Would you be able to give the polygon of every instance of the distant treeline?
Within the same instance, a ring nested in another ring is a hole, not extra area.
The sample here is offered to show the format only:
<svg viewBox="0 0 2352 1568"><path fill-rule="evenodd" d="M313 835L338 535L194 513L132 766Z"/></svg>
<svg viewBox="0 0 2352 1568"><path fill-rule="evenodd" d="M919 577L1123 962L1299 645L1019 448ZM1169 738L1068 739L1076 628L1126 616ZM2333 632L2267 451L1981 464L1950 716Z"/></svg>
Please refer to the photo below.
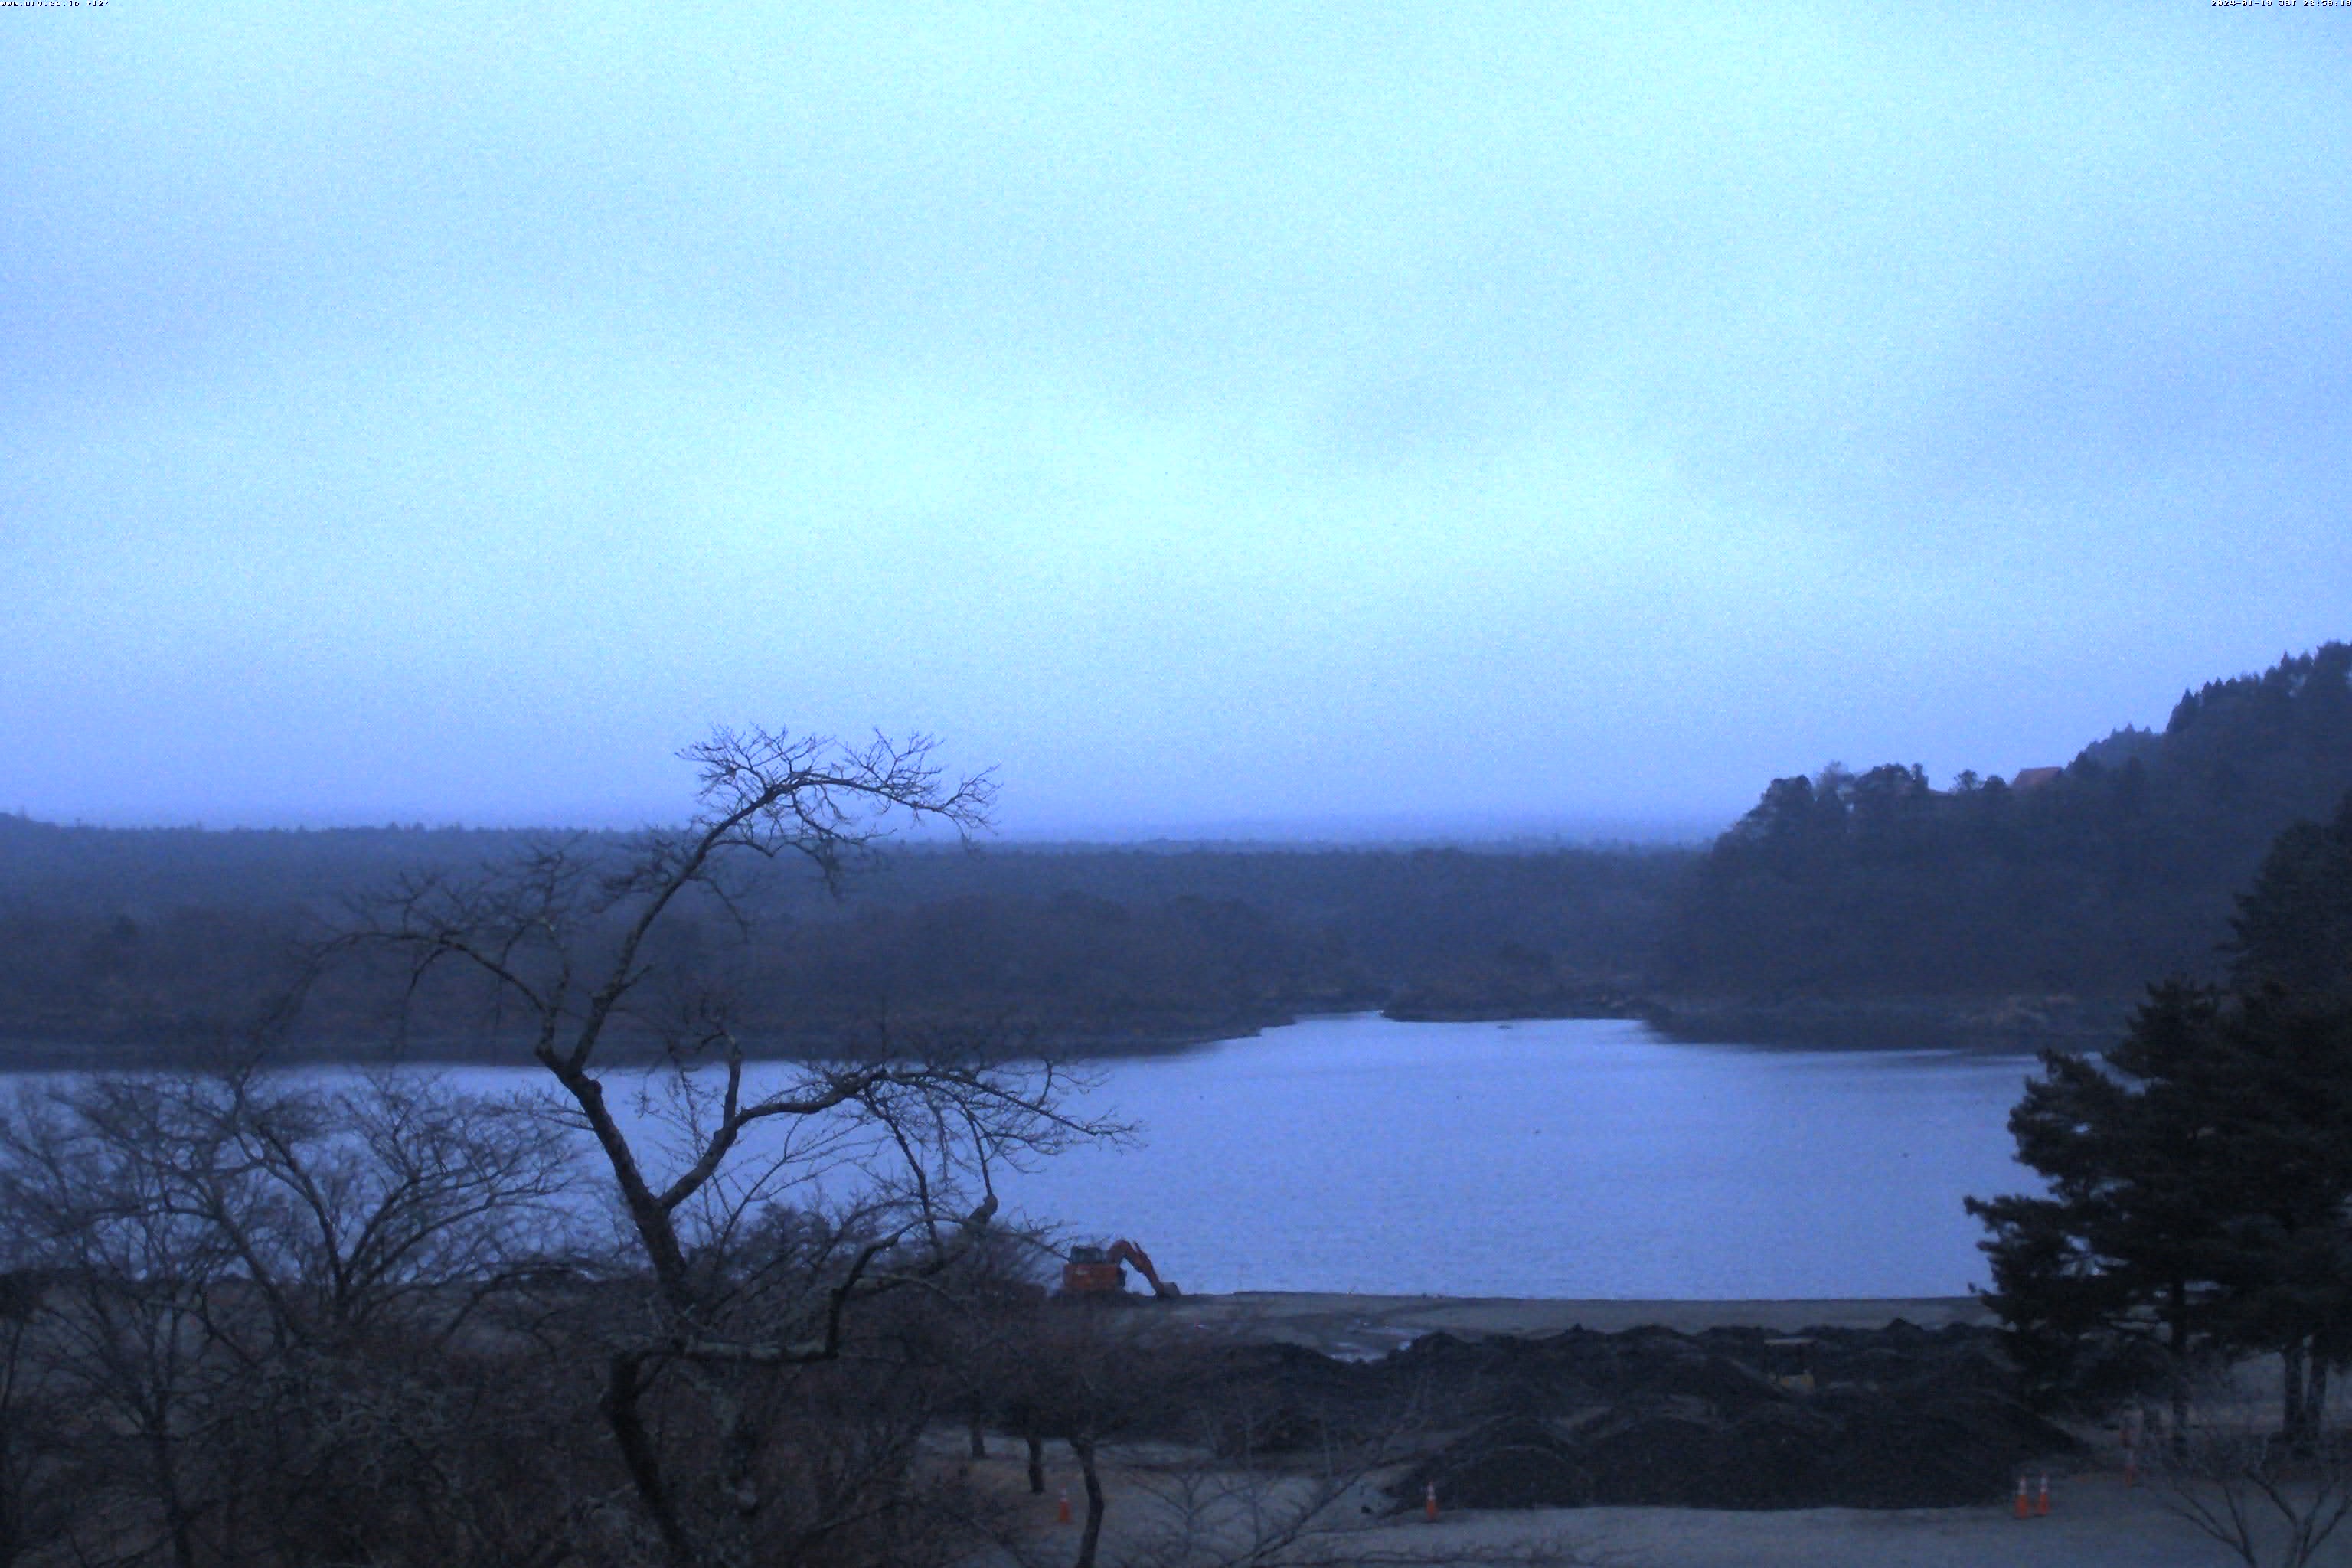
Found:
<svg viewBox="0 0 2352 1568"><path fill-rule="evenodd" d="M1560 848L1545 850L986 847L975 852L919 847L887 850L854 869L838 899L786 868L750 897L758 935L744 947L723 910L693 910L669 940L702 950L765 1047L791 1050L956 1024L1000 1039L1132 1048L1245 1031L1314 1011L1394 1007L1421 1016L1537 1015L1623 1007L1641 984L1694 851ZM65 827L0 816L0 1041L129 1047L194 1045L238 1030L294 983L304 952L332 932L351 900L402 874L466 876L549 836L455 828L215 832ZM292 1035L310 1044L381 1041L393 1030L386 975L341 962L314 982ZM412 1048L436 1049L483 1032L462 994L442 991L404 1020ZM579 835L579 847L623 853L627 836Z"/></svg>
<svg viewBox="0 0 2352 1568"><path fill-rule="evenodd" d="M1773 1004L1823 997L2076 995L2123 999L2166 974L2218 976L2233 893L2249 880L2274 837L2293 821L2329 817L2352 784L2352 647L2334 642L2260 674L2213 683L2182 696L2162 733L2127 728L2089 746L2053 776L2020 775L2019 785L1963 773L1949 790L1933 790L1920 768L1891 765L1780 779L1702 860L1663 936L1659 977L1668 989Z"/></svg>
<svg viewBox="0 0 2352 1568"><path fill-rule="evenodd" d="M1469 1017L1649 1012L1697 1032L1802 1034L1905 1013L1927 1034L1961 1013L2034 1029L2074 1001L2102 1019L2155 976L2216 974L2232 900L2282 827L2330 815L2352 784L2352 646L2335 645L2184 696L2162 732L2119 730L2050 776L2012 784L1967 773L1940 791L1914 765L1773 780L1756 807L1706 850L1666 848L897 847L856 868L841 898L785 873L750 891L759 935L744 945L722 910L701 910L679 927L767 1048L816 1049L893 1029L968 1026L1007 1040L1129 1048L1243 1031L1312 1011L1381 1007L1401 1017ZM222 832L68 827L0 815L0 1042L174 1048L237 1034L289 988L309 949L341 923L351 900L403 875L468 875L549 837L515 831L409 828ZM313 984L293 1037L319 1047L362 1046L389 1037L385 975L343 963ZM405 1016L413 1047L482 1038L485 1022L454 992ZM624 852L626 835L582 835L580 845Z"/></svg>

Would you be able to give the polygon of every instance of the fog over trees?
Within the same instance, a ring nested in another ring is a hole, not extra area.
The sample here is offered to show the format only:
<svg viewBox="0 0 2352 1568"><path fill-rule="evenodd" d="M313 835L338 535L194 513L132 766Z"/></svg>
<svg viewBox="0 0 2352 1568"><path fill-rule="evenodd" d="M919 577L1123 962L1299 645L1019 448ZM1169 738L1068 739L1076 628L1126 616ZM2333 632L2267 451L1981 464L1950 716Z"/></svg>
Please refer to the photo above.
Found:
<svg viewBox="0 0 2352 1568"><path fill-rule="evenodd" d="M2275 835L2295 820L2324 817L2352 783L2352 649L2340 642L2183 695L2162 731L2119 730L2025 787L1965 773L1940 789L1915 765L1828 769L1771 781L1756 807L1705 850L1597 847L1310 847L1253 846L871 847L838 898L808 875L751 875L730 895L761 918L758 942L735 942L717 905L679 910L662 935L680 952L725 952L747 1047L759 1053L828 1048L889 1028L976 1023L1083 1049L1124 1049L1239 1033L1311 1011L1384 1007L1402 1018L1643 1013L1682 1031L1727 1037L1941 1037L2095 1040L2120 1023L2147 977L2217 978L2232 900ZM396 828L303 832L92 829L0 817L0 1028L19 1060L29 1047L186 1050L250 1022L304 974L302 954L331 931L350 900L400 877L467 877L486 864L553 852L583 875L625 864L649 842L644 836ZM412 1056L479 1050L461 988L425 997L394 1026L373 983L353 969L313 977L293 1038L322 1049L370 1048L398 1035Z"/></svg>

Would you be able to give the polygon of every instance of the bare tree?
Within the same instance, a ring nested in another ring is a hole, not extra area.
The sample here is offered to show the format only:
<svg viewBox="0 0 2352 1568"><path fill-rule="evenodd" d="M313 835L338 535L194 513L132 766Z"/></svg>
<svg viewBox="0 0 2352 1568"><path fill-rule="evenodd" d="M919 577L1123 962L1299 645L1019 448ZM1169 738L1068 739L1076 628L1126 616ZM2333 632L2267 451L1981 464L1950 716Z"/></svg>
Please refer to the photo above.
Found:
<svg viewBox="0 0 2352 1568"><path fill-rule="evenodd" d="M486 1492L464 1475L489 1423L479 1380L452 1354L452 1342L484 1300L532 1270L559 1225L569 1160L557 1131L515 1107L453 1095L430 1083L383 1078L322 1089L247 1068L208 1077L101 1076L26 1093L0 1121L0 1211L8 1215L11 1261L33 1269L9 1342L18 1371L53 1400L70 1399L86 1496L76 1499L81 1558L133 1562L159 1555L183 1566L247 1554L262 1541L296 1558L319 1559L320 1535L387 1537L390 1519L430 1524L443 1561L513 1561L470 1523L530 1494L527 1487ZM120 1539L125 1518L152 1517L154 1542ZM128 1479L142 1507L110 1506Z"/></svg>
<svg viewBox="0 0 2352 1568"><path fill-rule="evenodd" d="M219 1386L222 1371L206 1308L230 1271L231 1247L194 1219L171 1190L173 1170L147 1153L156 1119L135 1081L101 1080L22 1101L0 1127L0 1205L11 1217L19 1259L47 1281L37 1300L44 1378L89 1413L93 1446L110 1449L114 1486L151 1503L162 1546L178 1568L198 1562L197 1526L209 1503L191 1468L191 1447L205 1434L207 1394Z"/></svg>
<svg viewBox="0 0 2352 1568"><path fill-rule="evenodd" d="M74 1473L72 1447L65 1434L73 1415L63 1390L45 1375L37 1327L50 1281L38 1270L0 1272L0 1568L28 1561L68 1533L72 1513L69 1499L83 1479ZM0 1237L0 1258L14 1258L21 1253L13 1237Z"/></svg>
<svg viewBox="0 0 2352 1568"><path fill-rule="evenodd" d="M754 874L772 861L800 861L836 886L856 853L905 821L936 821L965 835L985 824L993 785L986 773L950 780L924 738L854 745L757 729L720 732L679 754L698 769L698 809L684 829L647 832L618 857L556 842L474 879L415 878L364 910L346 944L402 956L411 995L453 969L482 990L491 1027L519 1034L602 1156L646 1291L631 1320L609 1322L600 1409L645 1517L671 1564L750 1564L778 1548L776 1480L789 1467L779 1379L844 1360L877 1297L945 1289L995 1214L994 1171L1105 1131L1060 1109L1067 1080L1049 1065L1020 1068L983 1059L964 1038L878 1039L855 1059L800 1061L747 1073L756 1020L724 984L724 954L673 952L665 938L714 922L744 946L756 938ZM793 1231L761 1224L776 1205L802 1198ZM631 1055L655 1062L630 1097ZM821 1520L801 1531L803 1541L834 1527Z"/></svg>
<svg viewBox="0 0 2352 1568"><path fill-rule="evenodd" d="M2162 1504L2252 1568L2305 1568L2352 1513L2352 1436L2340 1407L2330 1411L2323 1401L2292 1413L2285 1430L2271 1425L2265 1391L2257 1387L2252 1363L2212 1363L2192 1372L2184 1383L2191 1395L2188 1420L2177 1420L2168 1440L2146 1446L2148 1479Z"/></svg>
<svg viewBox="0 0 2352 1568"><path fill-rule="evenodd" d="M1063 1530L1044 1534L1010 1520L996 1540L1001 1562L1034 1568L1335 1568L1482 1563L1591 1565L1589 1551L1558 1543L1471 1543L1448 1531L1421 1538L1418 1516L1401 1521L1384 1486L1432 1435L1425 1391L1411 1385L1319 1410L1276 1377L1247 1370L1193 1333L1169 1333L1153 1310L1039 1301L1024 1320L1009 1321L1000 1348L999 1409L1067 1445L1078 1469L1086 1504L1074 1545Z"/></svg>

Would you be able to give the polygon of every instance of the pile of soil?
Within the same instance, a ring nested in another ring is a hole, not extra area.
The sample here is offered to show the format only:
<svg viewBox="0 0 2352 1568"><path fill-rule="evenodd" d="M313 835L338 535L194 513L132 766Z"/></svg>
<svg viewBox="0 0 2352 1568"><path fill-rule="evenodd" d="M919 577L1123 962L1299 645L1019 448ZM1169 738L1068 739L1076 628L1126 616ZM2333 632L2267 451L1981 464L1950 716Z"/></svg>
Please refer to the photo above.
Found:
<svg viewBox="0 0 2352 1568"><path fill-rule="evenodd" d="M1878 1331L1820 1331L1814 1337L1815 1389L1800 1392L1764 1375L1773 1353L1762 1331L1717 1330L1692 1337L1656 1330L1612 1336L1571 1333L1510 1351L1538 1371L1530 1386L1559 1388L1580 1382L1599 1394L1589 1403L1540 1399L1475 1424L1445 1445L1396 1485L1399 1506L1417 1505L1431 1484L1454 1506L1497 1508L1626 1505L1762 1509L1837 1506L1887 1508L1952 1506L1998 1500L2024 1468L2074 1451L2072 1438L2029 1410L2018 1396L2017 1377L1988 1331L1960 1327L1933 1334L1900 1322Z"/></svg>
<svg viewBox="0 0 2352 1568"><path fill-rule="evenodd" d="M2067 1436L2012 1406L1989 1400L1957 1401L1924 1410L1874 1391L1832 1390L1732 1414L1695 1401L1633 1402L1570 1419L1504 1416L1461 1435L1396 1485L1399 1506L1415 1506L1430 1484L1454 1507L1508 1508L1643 1505L1734 1509L1939 1507L1997 1501L2012 1487L2021 1469L2072 1449Z"/></svg>
<svg viewBox="0 0 2352 1568"><path fill-rule="evenodd" d="M1480 1508L1643 1505L1745 1509L1950 1507L2000 1500L2023 1470L2065 1460L2077 1445L2021 1400L2018 1376L1990 1330L1958 1326L1931 1332L1902 1322L1877 1331L1817 1330L1811 1337L1814 1388L1801 1392L1767 1375L1790 1352L1763 1330L1714 1330L1693 1336L1654 1328L1609 1334L1579 1330L1535 1340L1425 1338L1376 1363L1345 1363L1294 1347L1256 1347L1238 1354L1234 1429L1217 1437L1223 1450L1265 1452L1372 1434L1409 1408L1423 1427L1454 1434L1393 1487L1400 1508L1418 1507L1431 1484L1448 1506Z"/></svg>

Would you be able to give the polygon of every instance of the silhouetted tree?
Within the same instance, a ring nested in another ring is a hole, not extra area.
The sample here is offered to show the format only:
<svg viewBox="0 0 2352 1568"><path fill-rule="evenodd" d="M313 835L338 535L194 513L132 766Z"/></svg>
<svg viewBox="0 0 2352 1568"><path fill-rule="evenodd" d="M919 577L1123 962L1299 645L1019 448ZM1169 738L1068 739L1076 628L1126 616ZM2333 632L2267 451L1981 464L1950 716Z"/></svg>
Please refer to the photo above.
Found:
<svg viewBox="0 0 2352 1568"><path fill-rule="evenodd" d="M2352 1007L2352 793L2348 793L2326 823L2299 823L2286 828L2265 857L2249 889L2238 898L2231 944L2231 984L2243 994L2275 987L2296 997L2306 1006Z"/></svg>
<svg viewBox="0 0 2352 1568"><path fill-rule="evenodd" d="M13 1375L3 1394L47 1399L55 1420L25 1432L51 1483L42 1497L80 1561L113 1537L101 1561L348 1561L358 1543L466 1563L532 1561L528 1542L564 1539L564 1465L549 1463L558 1426L535 1394L547 1381L522 1353L478 1363L462 1350L485 1304L538 1271L563 1232L556 1199L569 1165L557 1130L516 1107L468 1098L413 1079L364 1080L331 1089L246 1070L191 1078L96 1077L28 1089L0 1121L0 1212L15 1288L5 1338ZM0 1461L19 1461L15 1419ZM151 1548L128 1544L142 1529L154 1532Z"/></svg>
<svg viewBox="0 0 2352 1568"><path fill-rule="evenodd" d="M1880 765L1858 774L1834 763L1812 778L1774 779L1754 808L1706 855L1664 934L1665 978L1676 991L1761 997L2054 994L2122 999L2153 973L2219 979L2211 956L2227 928L2231 903L2283 827L2332 809L2352 784L2352 645L2330 644L2265 671L2185 694L2161 735L2126 730L2087 746L2059 775L2021 790L1964 772L1949 793L1934 792L1917 766ZM2297 847L2277 874L2305 867L2315 893L2347 879ZM2294 921L2300 940L2343 951L2341 916L2332 937L2305 916Z"/></svg>
<svg viewBox="0 0 2352 1568"><path fill-rule="evenodd" d="M2125 1038L2102 1059L2049 1053L2010 1120L2020 1160L2049 1180L2049 1194L1968 1201L1990 1229L1994 1304L2029 1359L2052 1371L2084 1334L2156 1321L2179 1378L2200 1347L2278 1352L2286 1369L2282 1407L2290 1440L2309 1442L2330 1367L2352 1358L2352 1011L2342 1001L2352 974L2326 935L2345 897L2325 874L2339 849L2333 831L2295 828L2283 835L2242 909L2237 972L2248 988L2229 994L2175 982L2153 988Z"/></svg>
<svg viewBox="0 0 2352 1568"><path fill-rule="evenodd" d="M804 1554L902 1495L903 1468L860 1466L871 1487L809 1491L794 1413L830 1397L857 1400L840 1363L854 1350L869 1370L898 1352L866 1337L889 1321L874 1305L905 1290L943 1288L990 1233L995 1171L1106 1130L1059 1109L1066 1079L1049 1065L988 1064L968 1037L877 1037L857 1057L793 1063L757 1086L746 1079L745 1005L713 931L753 941L751 871L776 859L806 862L830 885L895 819L933 819L965 832L984 823L992 788L984 773L950 782L931 762L929 741L855 746L758 730L724 731L680 754L699 770L699 809L685 829L650 833L611 855L548 843L477 878L413 877L375 905L350 943L402 956L415 986L452 967L520 1023L528 1049L595 1142L628 1230L644 1291L614 1322L604 1350L602 1412L642 1513L677 1568L710 1568ZM634 1035L663 1050L658 1087L624 1092L666 1109L658 1134L634 1131L615 1102L608 1042ZM758 1223L779 1194L819 1177L850 1196L851 1209L782 1245ZM715 922L682 949L664 941L695 916ZM878 1449L902 1465L912 1450L895 1441Z"/></svg>

